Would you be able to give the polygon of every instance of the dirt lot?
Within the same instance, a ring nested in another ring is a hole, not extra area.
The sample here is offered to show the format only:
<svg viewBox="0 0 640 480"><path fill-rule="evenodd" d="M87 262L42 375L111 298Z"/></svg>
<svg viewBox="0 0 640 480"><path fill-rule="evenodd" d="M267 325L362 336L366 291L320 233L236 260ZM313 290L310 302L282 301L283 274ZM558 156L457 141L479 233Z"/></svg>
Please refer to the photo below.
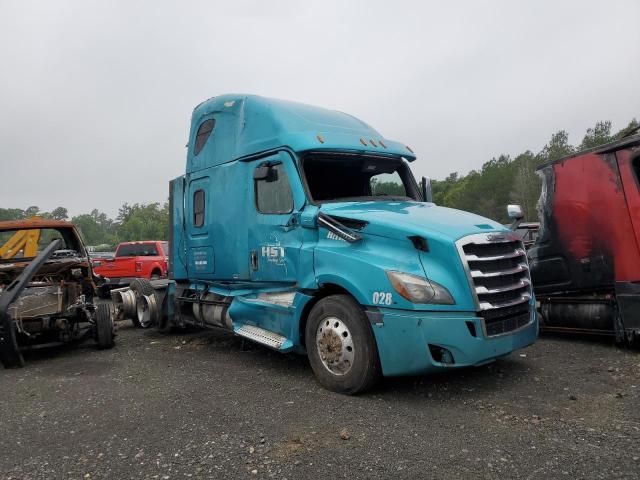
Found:
<svg viewBox="0 0 640 480"><path fill-rule="evenodd" d="M170 336L134 329L127 323L120 325L117 348L99 352L90 347L29 355L26 369L0 372L0 479L103 478L279 478L640 478L640 355L600 343L543 338L536 345L492 365L433 377L386 379L376 391L355 398L329 393L316 384L306 359L291 355L283 356L222 333L201 332Z"/></svg>

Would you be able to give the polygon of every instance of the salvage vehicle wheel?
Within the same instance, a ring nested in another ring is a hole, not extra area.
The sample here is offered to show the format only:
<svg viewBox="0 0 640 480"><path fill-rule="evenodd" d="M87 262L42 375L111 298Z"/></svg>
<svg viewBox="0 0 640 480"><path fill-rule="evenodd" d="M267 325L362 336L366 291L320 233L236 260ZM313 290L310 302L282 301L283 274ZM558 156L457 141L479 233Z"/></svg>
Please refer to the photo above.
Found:
<svg viewBox="0 0 640 480"><path fill-rule="evenodd" d="M114 345L114 325L111 313L111 310L108 304L97 304L95 327L96 341L99 349L111 349Z"/></svg>
<svg viewBox="0 0 640 480"><path fill-rule="evenodd" d="M157 299L155 293L150 294L152 295L142 295L137 298L136 303L136 315L140 327L146 329L157 323L158 319L158 312Z"/></svg>
<svg viewBox="0 0 640 480"><path fill-rule="evenodd" d="M9 321L7 325L0 322L0 361L5 368L16 368L25 366L24 360L17 343L16 332L16 327L14 321Z"/></svg>
<svg viewBox="0 0 640 480"><path fill-rule="evenodd" d="M131 318L134 325L139 328L147 328L151 326L151 323L146 324L142 324L139 320L137 314L137 304L140 298L146 295L154 295L155 290L147 279L140 279L138 278L133 280L130 284L130 288L134 293L136 297L136 311L134 311Z"/></svg>
<svg viewBox="0 0 640 480"><path fill-rule="evenodd" d="M310 312L305 331L306 348L311 366L317 379L325 388L339 393L352 394L362 392L373 386L380 376L380 365L374 336L366 316L358 303L348 295L333 295L319 301Z"/></svg>

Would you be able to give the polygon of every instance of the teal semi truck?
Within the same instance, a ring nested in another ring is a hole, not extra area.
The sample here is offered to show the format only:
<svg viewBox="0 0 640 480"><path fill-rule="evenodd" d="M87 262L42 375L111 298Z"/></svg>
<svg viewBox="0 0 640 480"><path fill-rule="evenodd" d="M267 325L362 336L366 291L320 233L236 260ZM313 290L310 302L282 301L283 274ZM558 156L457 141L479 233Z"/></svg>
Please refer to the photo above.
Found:
<svg viewBox="0 0 640 480"><path fill-rule="evenodd" d="M520 239L500 224L474 214L437 206L428 199L428 188L417 183L408 165L417 158L409 147L386 138L365 123L347 114L296 103L248 95L223 95L203 102L193 111L185 174L170 182L171 227L169 281L138 281L131 291L114 291L115 300L138 316L138 324L144 327L154 324L162 331L189 325L225 328L240 336L279 351L305 353L320 384L333 391L351 394L370 388L380 376L417 375L451 368L483 365L533 343L537 339L538 325L525 250Z"/></svg>

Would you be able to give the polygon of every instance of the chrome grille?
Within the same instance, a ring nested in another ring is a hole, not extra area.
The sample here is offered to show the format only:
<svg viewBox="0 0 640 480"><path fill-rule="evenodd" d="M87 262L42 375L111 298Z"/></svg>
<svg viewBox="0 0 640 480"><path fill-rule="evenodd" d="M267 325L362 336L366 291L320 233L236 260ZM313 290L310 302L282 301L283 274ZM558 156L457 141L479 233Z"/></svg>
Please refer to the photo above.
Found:
<svg viewBox="0 0 640 480"><path fill-rule="evenodd" d="M486 336L497 336L519 329L530 322L530 311L529 302L532 297L532 289L526 253L521 240L510 232L473 235L463 238L457 242L457 247L467 274L474 297L476 307L484 321L485 332Z"/></svg>

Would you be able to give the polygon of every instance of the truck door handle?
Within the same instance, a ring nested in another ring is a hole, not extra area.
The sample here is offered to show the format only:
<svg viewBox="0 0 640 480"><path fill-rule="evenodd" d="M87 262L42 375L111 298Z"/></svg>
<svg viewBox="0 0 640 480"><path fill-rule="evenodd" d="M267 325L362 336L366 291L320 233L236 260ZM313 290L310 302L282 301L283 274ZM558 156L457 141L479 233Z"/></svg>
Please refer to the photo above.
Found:
<svg viewBox="0 0 640 480"><path fill-rule="evenodd" d="M258 261L257 252L256 250L252 250L250 254L250 258L251 268L253 271L257 271L258 269Z"/></svg>

